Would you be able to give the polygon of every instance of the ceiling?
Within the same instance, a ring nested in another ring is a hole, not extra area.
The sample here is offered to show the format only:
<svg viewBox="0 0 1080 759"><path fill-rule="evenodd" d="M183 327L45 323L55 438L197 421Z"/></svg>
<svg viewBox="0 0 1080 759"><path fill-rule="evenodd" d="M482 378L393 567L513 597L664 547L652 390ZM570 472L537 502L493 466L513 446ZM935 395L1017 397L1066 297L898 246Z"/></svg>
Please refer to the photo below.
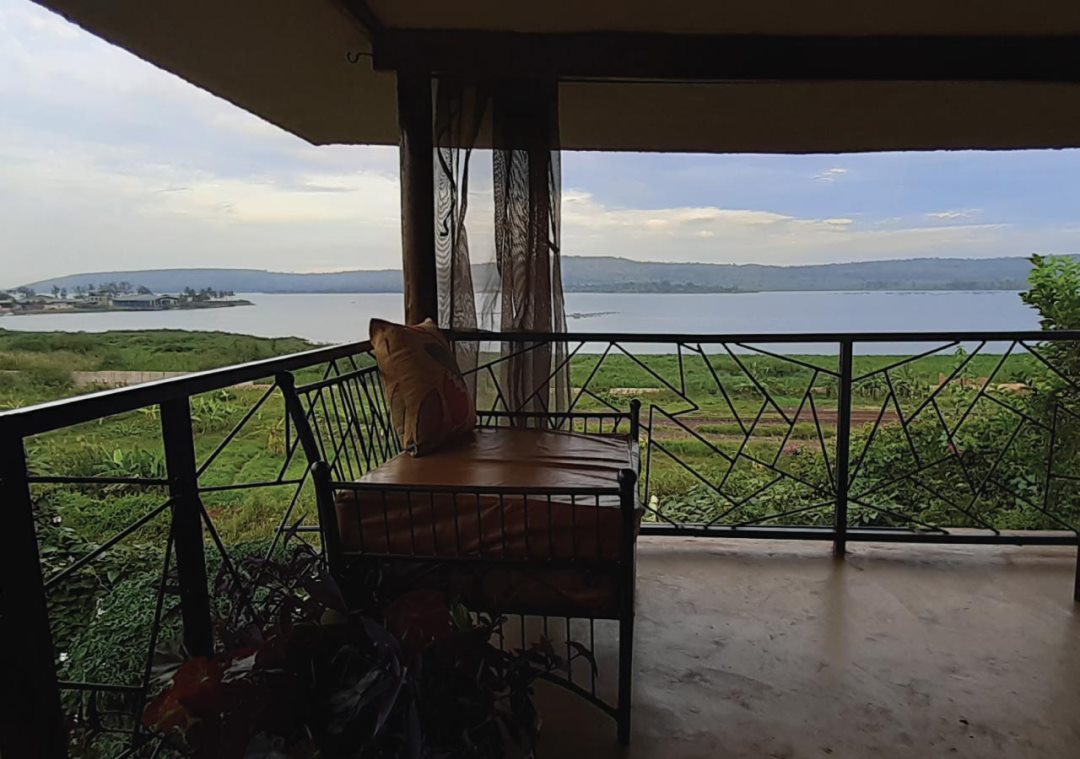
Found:
<svg viewBox="0 0 1080 759"><path fill-rule="evenodd" d="M1080 86L1071 83L782 81L638 82L609 81L564 81L560 86L561 141L565 149L707 152L831 152L927 149L1063 147L1080 145ZM88 3L83 0L38 0L84 28L314 144L397 144L395 74L373 69L370 33L340 0L114 0ZM393 29L457 29L543 33L644 32L664 34L883 35L1080 35L1080 2L1056 0L912 0L902 3L879 0L759 0L747 3L673 0L553 0L526 3L503 0L370 0L368 6L382 24Z"/></svg>
<svg viewBox="0 0 1080 759"><path fill-rule="evenodd" d="M371 0L367 4L384 25L395 28L480 29L525 32L582 32L609 31L689 34L890 35L905 34L1030 35L1080 32L1080 3L1070 0L843 0L662 0L546 0L529 2L506 0Z"/></svg>

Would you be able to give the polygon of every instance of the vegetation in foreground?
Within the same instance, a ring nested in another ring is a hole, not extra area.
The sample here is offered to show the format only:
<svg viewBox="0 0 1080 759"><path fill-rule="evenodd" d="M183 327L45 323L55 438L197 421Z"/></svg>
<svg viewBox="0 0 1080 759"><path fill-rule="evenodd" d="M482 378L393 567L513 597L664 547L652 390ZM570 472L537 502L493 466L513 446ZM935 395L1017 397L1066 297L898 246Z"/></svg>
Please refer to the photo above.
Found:
<svg viewBox="0 0 1080 759"><path fill-rule="evenodd" d="M167 685L145 706L142 723L172 748L194 759L252 759L258 757L385 759L404 756L491 759L533 756L542 721L533 701L533 684L540 678L566 669L569 656L594 664L590 651L559 646L546 639L531 647L509 652L496 643L504 638L505 618L473 614L437 590L416 590L387 599L373 575L346 596L327 571L320 555L309 547L297 546L280 561L247 560L241 568L254 582L228 582L220 589L225 613L214 620L223 648L212 656L171 659L157 670ZM247 612L252 586L263 614Z"/></svg>
<svg viewBox="0 0 1080 759"><path fill-rule="evenodd" d="M253 361L306 350L316 346L305 340L289 337L271 339L217 332L191 332L180 330L115 331L100 333L74 332L24 332L0 329L0 410L18 408L73 395L79 392L71 383L72 371L197 371Z"/></svg>

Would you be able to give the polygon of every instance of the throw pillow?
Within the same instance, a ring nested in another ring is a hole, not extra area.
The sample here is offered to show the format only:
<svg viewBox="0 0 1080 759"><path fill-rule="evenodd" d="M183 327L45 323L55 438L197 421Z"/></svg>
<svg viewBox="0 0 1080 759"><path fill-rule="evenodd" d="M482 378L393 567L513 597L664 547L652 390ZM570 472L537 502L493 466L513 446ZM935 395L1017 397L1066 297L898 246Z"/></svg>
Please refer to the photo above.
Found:
<svg viewBox="0 0 1080 759"><path fill-rule="evenodd" d="M430 453L473 429L476 423L475 404L456 361L452 347L430 318L417 325L399 325L379 319L371 319L370 337L378 367L384 383L393 424L403 447L417 457Z"/></svg>

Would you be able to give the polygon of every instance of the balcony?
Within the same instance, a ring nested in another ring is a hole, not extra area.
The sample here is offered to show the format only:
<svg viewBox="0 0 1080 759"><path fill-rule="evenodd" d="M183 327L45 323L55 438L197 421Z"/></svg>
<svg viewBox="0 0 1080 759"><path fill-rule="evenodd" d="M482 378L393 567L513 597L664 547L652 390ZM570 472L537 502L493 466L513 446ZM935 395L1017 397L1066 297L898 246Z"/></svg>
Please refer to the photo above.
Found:
<svg viewBox="0 0 1080 759"><path fill-rule="evenodd" d="M472 346L480 417L505 405L503 368L509 357L562 345L551 376L566 371L569 406L580 411L619 411L636 398L644 403L640 494L646 509L638 551L633 756L841 756L889 755L1074 756L1080 741L1070 707L1080 695L1077 551L1076 398L1067 349L1080 334L1035 332L857 335L453 335L458 346ZM149 664L163 643L183 639L191 651L214 646L210 592L223 575L243 580L243 556L274 555L290 539L321 547L310 475L275 377L291 371L311 385L342 376L309 412L331 420L331 450L355 445L350 425L385 425L366 343L356 343L85 396L0 414L3 499L9 514L2 565L4 631L22 653L15 663L42 734L65 727L55 751L94 757L142 755L155 745L136 719L156 688ZM544 683L540 697L546 723L540 756L615 755L614 730L604 714ZM588 644L599 661L596 700L610 700L615 669L610 624L598 621ZM535 632L537 620L510 621Z"/></svg>
<svg viewBox="0 0 1080 759"><path fill-rule="evenodd" d="M554 687L545 688L540 706L545 718L540 757L848 757L1074 757L1080 749L1075 706L1080 698L1080 617L1070 599L1077 553L1072 547L930 546L859 544L842 560L833 559L825 545L772 540L682 539L646 537L639 541L634 730L628 753L613 743L610 725Z"/></svg>

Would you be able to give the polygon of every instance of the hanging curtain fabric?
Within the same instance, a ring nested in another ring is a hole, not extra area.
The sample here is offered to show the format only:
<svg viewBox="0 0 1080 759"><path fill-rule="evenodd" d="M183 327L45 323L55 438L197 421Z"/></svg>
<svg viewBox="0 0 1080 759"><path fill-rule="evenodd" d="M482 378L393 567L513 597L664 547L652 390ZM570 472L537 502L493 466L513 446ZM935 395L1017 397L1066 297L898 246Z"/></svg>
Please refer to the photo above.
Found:
<svg viewBox="0 0 1080 759"><path fill-rule="evenodd" d="M487 98L474 87L468 87L459 81L439 81L436 98L434 146L435 176L435 246L439 325L444 328L471 331L478 329L476 299L466 223L469 194L469 169L472 153L484 115ZM479 346L476 342L455 343L458 364L465 373L470 392L476 397L476 376L468 373L477 366Z"/></svg>
<svg viewBox="0 0 1080 759"><path fill-rule="evenodd" d="M558 137L557 84L516 82L487 86L440 80L436 104L436 228L440 324L455 329L496 329L506 332L560 333L566 330L560 261L560 214L561 180ZM503 343L497 391L506 410L532 412L565 410L568 401L569 379L565 342L539 341L532 343ZM469 207L470 164L476 154L474 148L481 133L492 146L490 186L473 171L478 202ZM458 357L464 369L476 366L476 354L464 346ZM476 205L492 214L476 215Z"/></svg>
<svg viewBox="0 0 1080 759"><path fill-rule="evenodd" d="M453 80L438 82L435 115L436 267L440 326L463 330L477 329L476 297L473 282L466 220L469 196L469 173L471 158L485 114L488 97L474 87Z"/></svg>

